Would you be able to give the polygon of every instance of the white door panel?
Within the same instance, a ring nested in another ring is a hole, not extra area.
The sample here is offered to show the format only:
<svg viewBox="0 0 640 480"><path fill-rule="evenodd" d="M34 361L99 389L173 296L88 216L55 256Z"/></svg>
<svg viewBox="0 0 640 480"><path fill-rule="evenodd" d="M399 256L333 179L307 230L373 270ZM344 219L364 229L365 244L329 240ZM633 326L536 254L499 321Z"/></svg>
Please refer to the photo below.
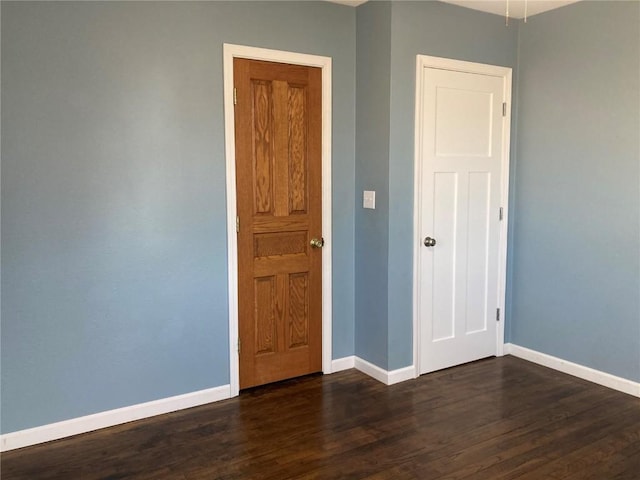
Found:
<svg viewBox="0 0 640 480"><path fill-rule="evenodd" d="M484 119L491 115L492 99L491 93L478 92L448 88L436 87L436 115L435 148L437 157L458 156L480 156L485 157L491 155L491 126L485 123ZM465 141L461 142L462 137Z"/></svg>
<svg viewBox="0 0 640 480"><path fill-rule="evenodd" d="M417 289L420 330L420 374L497 354L496 311L499 305L500 231L499 214L502 197L502 171L505 159L503 146L505 130L502 106L505 98L506 77L424 67L418 77L423 95L417 99L421 126L417 142L420 166L418 219L420 239L427 237L435 238L435 246L421 246L418 254L419 284Z"/></svg>
<svg viewBox="0 0 640 480"><path fill-rule="evenodd" d="M455 318L456 308L455 299L456 282L455 267L457 203L457 174L453 172L438 172L433 175L433 193L439 200L433 207L433 216L437 221L433 223L434 227L430 234L437 238L437 254L434 253L431 266L433 286L428 293L432 295L433 314L439 321L433 323L432 340L437 341L455 337Z"/></svg>
<svg viewBox="0 0 640 480"><path fill-rule="evenodd" d="M464 333L468 334L487 330L488 326L487 317L487 298L489 294L489 275L491 262L489 258L490 229L486 227L490 224L491 198L491 174L487 172L470 172L468 177L469 183L468 206L468 241L474 245L469 245L467 249L467 279L466 326Z"/></svg>

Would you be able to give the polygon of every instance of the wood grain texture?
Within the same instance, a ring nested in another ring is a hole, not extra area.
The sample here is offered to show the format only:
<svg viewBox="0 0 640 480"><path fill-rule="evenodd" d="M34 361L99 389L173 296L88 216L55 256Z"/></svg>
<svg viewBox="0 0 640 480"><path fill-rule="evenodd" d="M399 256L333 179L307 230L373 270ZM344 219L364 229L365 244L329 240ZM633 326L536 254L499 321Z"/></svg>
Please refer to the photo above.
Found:
<svg viewBox="0 0 640 480"><path fill-rule="evenodd" d="M288 324L288 343L287 348L289 349L308 345L309 333L309 323L308 310L309 302L308 279L308 274L304 273L289 274L289 301Z"/></svg>
<svg viewBox="0 0 640 480"><path fill-rule="evenodd" d="M309 247L309 243L307 237L307 232L303 231L301 232L283 232L260 234L254 235L254 254L255 258L262 257L301 254L306 254Z"/></svg>
<svg viewBox="0 0 640 480"><path fill-rule="evenodd" d="M259 277L255 279L254 297L255 313L254 317L255 321L255 351L256 355L275 352L277 340L276 317L276 276L269 277Z"/></svg>
<svg viewBox="0 0 640 480"><path fill-rule="evenodd" d="M275 147L274 157L275 169L275 191L276 203L275 216L289 216L289 164L288 160L289 154L289 130L290 132L288 105L288 82L280 80L273 80L274 94L274 117Z"/></svg>
<svg viewBox="0 0 640 480"><path fill-rule="evenodd" d="M288 231L305 231L309 230L310 220L307 215L301 215L299 216L277 217L254 217L252 224L254 234L267 233L275 231L279 232Z"/></svg>
<svg viewBox="0 0 640 480"><path fill-rule="evenodd" d="M289 123L289 187L290 197L289 214L298 214L307 213L308 192L307 185L307 147L306 92L305 88L292 86L288 89Z"/></svg>
<svg viewBox="0 0 640 480"><path fill-rule="evenodd" d="M469 480L638 480L640 469L640 403L638 399L510 356L488 359L427 375L388 387L353 369L328 376L314 375L245 391L237 398L2 454L2 480L77 479L178 479L182 480L241 479L274 480L290 479Z"/></svg>
<svg viewBox="0 0 640 480"><path fill-rule="evenodd" d="M253 167L254 189L254 214L267 214L272 212L274 189L273 180L274 146L273 97L271 82L260 80L253 80L251 84L253 101Z"/></svg>
<svg viewBox="0 0 640 480"><path fill-rule="evenodd" d="M322 367L322 250L309 248L310 238L322 237L322 140L321 108L322 86L321 70L317 68L242 59L234 59L234 80L237 90L235 113L237 210L240 220L238 239L238 327L241 345L239 363L240 389L320 371ZM276 278L272 302L267 301L267 295L256 295L254 282L262 278Z"/></svg>

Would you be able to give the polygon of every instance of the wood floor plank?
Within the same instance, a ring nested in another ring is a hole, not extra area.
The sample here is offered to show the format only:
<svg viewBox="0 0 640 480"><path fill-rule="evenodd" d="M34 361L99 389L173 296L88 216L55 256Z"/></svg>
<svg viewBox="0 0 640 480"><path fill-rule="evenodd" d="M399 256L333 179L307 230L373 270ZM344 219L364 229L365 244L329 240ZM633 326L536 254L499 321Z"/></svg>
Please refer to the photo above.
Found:
<svg viewBox="0 0 640 480"><path fill-rule="evenodd" d="M91 480L135 479L202 480L364 479L373 480L434 479L517 480L640 480L640 400L636 398L509 356L489 359L437 372L388 387L353 369L327 376L315 375L248 390L236 398L2 454L0 464L2 480L74 479Z"/></svg>

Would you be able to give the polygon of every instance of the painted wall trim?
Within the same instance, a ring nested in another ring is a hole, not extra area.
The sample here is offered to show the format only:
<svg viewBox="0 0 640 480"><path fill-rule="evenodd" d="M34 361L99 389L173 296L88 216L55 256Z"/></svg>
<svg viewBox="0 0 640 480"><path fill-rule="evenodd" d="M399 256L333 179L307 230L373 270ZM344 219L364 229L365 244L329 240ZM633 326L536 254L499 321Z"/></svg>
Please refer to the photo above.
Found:
<svg viewBox="0 0 640 480"><path fill-rule="evenodd" d="M506 114L503 119L501 195L501 205L503 209L503 219L500 223L500 234L498 260L498 293L497 304L503 316L496 329L496 356L504 356L504 336L507 271L506 273L509 207L509 178L512 98L512 68L423 55L418 54L416 58L416 80L414 136L414 205L413 231L415 237L413 256L413 363L416 378L420 375L421 365L421 334L420 291L421 277L420 266L421 244L419 240L420 233L422 196L421 188L422 180L421 152L422 113L420 100L423 95L422 75L423 69L428 67L494 76L503 77L503 101L507 103Z"/></svg>
<svg viewBox="0 0 640 480"><path fill-rule="evenodd" d="M332 106L332 59L328 57L229 44L223 44L224 78L224 109L227 207L228 285L230 378L230 396L237 396L239 392L239 361L237 352L238 332L237 251L236 214L235 145L233 91L233 58L243 58L318 67L322 70L322 235L325 240L322 255L322 367L324 373L331 373L332 365L332 202L331 194Z"/></svg>
<svg viewBox="0 0 640 480"><path fill-rule="evenodd" d="M386 385L391 385L415 378L416 377L415 370L416 370L414 366L410 366L390 371L385 370L365 360L355 356L355 368Z"/></svg>
<svg viewBox="0 0 640 480"><path fill-rule="evenodd" d="M230 384L166 398L107 411L23 430L0 435L0 452L9 451L93 431L155 416L194 407L227 399L232 397ZM330 370L334 373L354 368L387 385L391 385L415 378L415 368L411 366L391 371L387 371L367 361L354 356L350 356L332 360Z"/></svg>
<svg viewBox="0 0 640 480"><path fill-rule="evenodd" d="M356 356L349 356L333 360L332 365L332 370L334 373L348 369L355 368L365 374L387 385L391 385L416 378L415 369L414 365L391 371L385 370L367 361Z"/></svg>
<svg viewBox="0 0 640 480"><path fill-rule="evenodd" d="M348 356L338 359L332 360L332 368L331 366L332 373L335 373L353 368L355 368L355 356Z"/></svg>
<svg viewBox="0 0 640 480"><path fill-rule="evenodd" d="M72 419L0 435L0 453L117 425L231 398L230 384L217 387L152 401ZM504 354L508 354L621 392L640 397L640 383L619 377L507 342L504 346ZM355 356L349 356L331 361L331 371L336 372L354 368L386 385L392 385L418 377L414 365L390 371L385 370L365 360Z"/></svg>
<svg viewBox="0 0 640 480"><path fill-rule="evenodd" d="M504 345L504 353L574 376L609 388L638 397L640 397L640 383L597 370L556 357L520 346L514 344L508 343Z"/></svg>
<svg viewBox="0 0 640 480"><path fill-rule="evenodd" d="M107 411L41 426L0 435L0 452L16 449L88 432L129 422L193 407L230 398L230 385L216 387L148 402Z"/></svg>

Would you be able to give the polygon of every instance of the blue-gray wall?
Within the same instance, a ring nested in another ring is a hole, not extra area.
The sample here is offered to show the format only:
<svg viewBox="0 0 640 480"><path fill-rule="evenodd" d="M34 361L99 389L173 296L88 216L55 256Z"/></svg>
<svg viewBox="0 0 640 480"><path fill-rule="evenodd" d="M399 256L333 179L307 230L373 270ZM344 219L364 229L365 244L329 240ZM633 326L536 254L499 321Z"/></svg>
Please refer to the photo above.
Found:
<svg viewBox="0 0 640 480"><path fill-rule="evenodd" d="M423 54L500 65L515 68L517 61L517 22L507 29L501 17L437 2L416 1L386 2L368 2L358 8L357 25L357 61L356 242L356 355L391 371L413 363L412 307L413 269L413 241L413 219L415 92L415 75L416 55ZM376 210L363 210L360 202L363 189L378 189ZM378 61L377 67L369 64Z"/></svg>
<svg viewBox="0 0 640 480"><path fill-rule="evenodd" d="M222 42L228 42L331 56L333 60L333 202L334 359L355 354L391 371L411 364L413 172L415 54L425 54L515 67L511 171L507 341L635 380L640 380L639 12L638 2L583 2L504 26L503 18L434 2L374 2L353 8L317 2L77 2L2 2L2 210L1 429L3 433L228 383L225 169L222 106ZM363 189L377 190L377 210L362 210Z"/></svg>
<svg viewBox="0 0 640 480"><path fill-rule="evenodd" d="M626 378L640 382L640 2L595 2L587 1L532 17L520 28L519 51L519 96L517 170L514 179L516 196L512 206L514 233L512 245L512 294L510 339L513 343Z"/></svg>
<svg viewBox="0 0 640 480"><path fill-rule="evenodd" d="M391 6L389 2L369 2L357 8L357 15L356 154L356 208L355 212L356 240L355 258L356 268L355 331L355 351L356 355L384 369L388 368L388 299L388 271L389 183L388 177L389 165L390 77L391 43ZM376 206L374 210L362 208L362 190L376 190Z"/></svg>
<svg viewBox="0 0 640 480"><path fill-rule="evenodd" d="M413 364L412 337L412 320L413 256L414 242L419 242L421 238L413 236L415 93L415 77L416 55L421 54L516 68L517 54L516 44L518 25L515 21L508 29L502 17L438 2L402 1L392 2L391 101L389 180L390 203L389 212L389 370L396 369Z"/></svg>
<svg viewBox="0 0 640 480"><path fill-rule="evenodd" d="M2 406L1 429L4 433L229 383L224 130L222 100L222 43L227 42L330 56L333 60L333 358L354 353L354 287L355 9L323 2L77 2L2 2Z"/></svg>

